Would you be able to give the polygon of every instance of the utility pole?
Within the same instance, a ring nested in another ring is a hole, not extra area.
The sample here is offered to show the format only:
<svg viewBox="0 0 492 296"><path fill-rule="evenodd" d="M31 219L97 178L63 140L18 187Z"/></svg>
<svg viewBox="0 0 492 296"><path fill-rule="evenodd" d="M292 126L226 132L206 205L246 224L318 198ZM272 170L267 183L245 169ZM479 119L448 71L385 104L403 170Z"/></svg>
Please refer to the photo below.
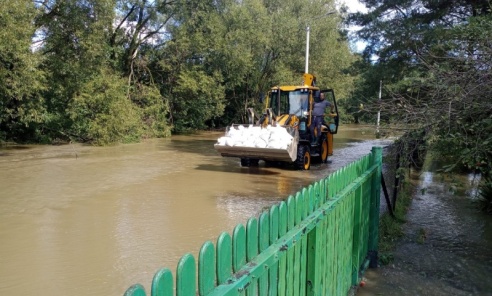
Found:
<svg viewBox="0 0 492 296"><path fill-rule="evenodd" d="M309 46L310 40L309 42L310 36L310 27L308 23L306 26L306 44L305 63L305 73L310 73L308 72L309 58ZM337 12L335 11L331 11L319 16L312 19L310 20L312 21L328 16Z"/></svg>
<svg viewBox="0 0 492 296"><path fill-rule="evenodd" d="M306 46L305 63L305 73L310 73L308 72L309 56L309 47L310 31L310 27L309 24L306 28Z"/></svg>
<svg viewBox="0 0 492 296"><path fill-rule="evenodd" d="M379 97L379 107L377 117L377 124L376 137L379 138L380 134L379 128L380 124L380 117L381 105L382 87L382 80L380 80Z"/></svg>

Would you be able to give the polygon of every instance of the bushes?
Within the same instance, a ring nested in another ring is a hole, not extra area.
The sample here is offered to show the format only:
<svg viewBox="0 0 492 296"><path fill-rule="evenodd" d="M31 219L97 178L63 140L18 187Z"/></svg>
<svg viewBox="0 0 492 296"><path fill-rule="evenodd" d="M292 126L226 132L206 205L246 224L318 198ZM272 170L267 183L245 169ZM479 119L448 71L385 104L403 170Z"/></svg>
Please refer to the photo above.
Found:
<svg viewBox="0 0 492 296"><path fill-rule="evenodd" d="M83 92L76 96L68 107L69 118L72 122L70 135L75 136L82 140L91 142L98 145L105 145L118 142L134 142L143 137L150 137L161 136L169 134L164 117L165 108L158 92L148 87L142 88L141 92L133 91L131 99L126 96L128 89L126 81L110 73L101 73L82 87Z"/></svg>

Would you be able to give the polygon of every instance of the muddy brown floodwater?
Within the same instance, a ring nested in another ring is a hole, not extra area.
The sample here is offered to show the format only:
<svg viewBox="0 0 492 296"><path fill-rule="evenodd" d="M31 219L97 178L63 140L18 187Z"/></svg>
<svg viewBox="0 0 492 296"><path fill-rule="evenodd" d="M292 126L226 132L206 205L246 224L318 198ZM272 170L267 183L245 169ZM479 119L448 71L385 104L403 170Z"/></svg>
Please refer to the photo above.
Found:
<svg viewBox="0 0 492 296"><path fill-rule="evenodd" d="M149 140L142 143L107 147L93 147L76 144L60 146L8 145L0 148L0 295L122 295L129 286L137 282L143 284L148 292L154 274L161 266L175 270L179 257L189 252L195 255L206 240L215 241L222 231L231 232L238 223L245 223L249 217L259 214L264 208L279 202L304 187L326 176L331 172L369 153L373 145L387 145L388 141L374 139L370 130L363 131L360 126L343 126L335 138L335 153L330 164L315 164L310 171L297 171L287 168L265 167L261 161L259 168L241 168L238 159L220 157L212 146L223 132L208 132L190 136L176 136L166 139Z"/></svg>
<svg viewBox="0 0 492 296"><path fill-rule="evenodd" d="M492 295L492 282L490 278L492 271L492 217L479 212L472 201L476 194L477 175L465 175L449 177L436 173L436 165L428 160L426 168L420 172L412 172L411 181L417 187L407 217L407 222L404 226L404 237L398 241L394 254L394 263L366 272L366 285L358 291L357 296L391 295L412 296L424 295L441 296Z"/></svg>

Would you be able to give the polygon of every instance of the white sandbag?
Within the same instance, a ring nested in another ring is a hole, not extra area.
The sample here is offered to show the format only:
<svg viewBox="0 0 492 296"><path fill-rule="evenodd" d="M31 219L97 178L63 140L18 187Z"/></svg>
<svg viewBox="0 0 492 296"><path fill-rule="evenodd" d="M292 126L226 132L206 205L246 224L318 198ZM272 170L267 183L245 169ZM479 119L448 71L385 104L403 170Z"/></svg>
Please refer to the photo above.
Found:
<svg viewBox="0 0 492 296"><path fill-rule="evenodd" d="M234 146L235 140L234 142L233 138L228 137L226 141L226 146L230 146L230 147Z"/></svg>
<svg viewBox="0 0 492 296"><path fill-rule="evenodd" d="M267 148L276 149L281 149L279 148L283 145L278 141L272 141L268 143Z"/></svg>
<svg viewBox="0 0 492 296"><path fill-rule="evenodd" d="M218 138L218 145L228 146L245 147L270 148L277 149L287 149L291 143L293 138L291 134L289 134L286 128L279 126L273 126L269 125L264 128L257 126L250 125L248 126L239 125L237 128L233 126L229 129L225 137Z"/></svg>
<svg viewBox="0 0 492 296"><path fill-rule="evenodd" d="M260 137L263 141L268 143L271 135L269 135L271 134L267 132L265 133L261 133Z"/></svg>
<svg viewBox="0 0 492 296"><path fill-rule="evenodd" d="M223 146L227 145L226 144L227 138L229 137L222 137L218 139L217 144Z"/></svg>

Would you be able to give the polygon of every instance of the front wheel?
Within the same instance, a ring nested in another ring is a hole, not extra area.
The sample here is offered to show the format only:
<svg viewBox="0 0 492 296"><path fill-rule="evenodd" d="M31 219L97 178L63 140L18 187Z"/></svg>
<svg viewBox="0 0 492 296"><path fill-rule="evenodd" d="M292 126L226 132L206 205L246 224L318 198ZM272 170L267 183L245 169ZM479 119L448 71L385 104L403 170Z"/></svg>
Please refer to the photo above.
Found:
<svg viewBox="0 0 492 296"><path fill-rule="evenodd" d="M299 145L297 153L297 160L296 158L295 164L296 168L300 170L310 170L311 158L310 150L309 146L305 145Z"/></svg>
<svg viewBox="0 0 492 296"><path fill-rule="evenodd" d="M321 163L325 163L327 162L328 154L328 138L325 133L321 139L320 155L320 159Z"/></svg>
<svg viewBox="0 0 492 296"><path fill-rule="evenodd" d="M241 166L244 167L250 167L251 163L249 158L241 158L240 161Z"/></svg>

